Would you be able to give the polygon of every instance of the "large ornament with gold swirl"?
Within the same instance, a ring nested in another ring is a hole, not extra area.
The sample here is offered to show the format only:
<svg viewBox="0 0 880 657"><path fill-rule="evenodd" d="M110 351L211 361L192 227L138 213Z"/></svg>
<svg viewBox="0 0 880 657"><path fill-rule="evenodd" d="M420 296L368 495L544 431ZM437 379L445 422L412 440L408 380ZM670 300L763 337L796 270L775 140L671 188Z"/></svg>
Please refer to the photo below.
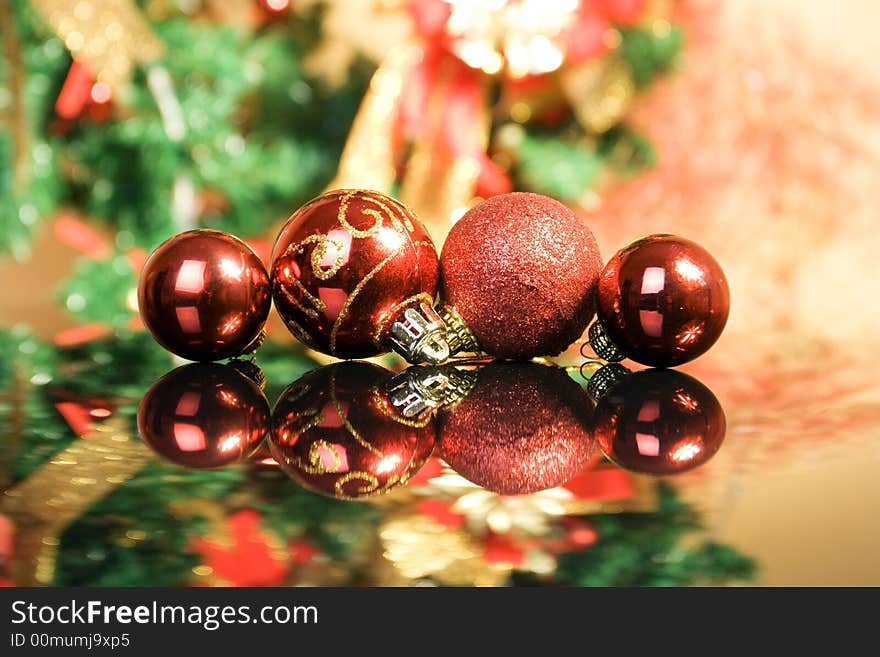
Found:
<svg viewBox="0 0 880 657"><path fill-rule="evenodd" d="M281 394L273 410L269 448L275 460L297 482L312 491L343 499L353 499L381 495L404 483L418 471L433 451L435 439L435 427L428 416L422 419L406 419L388 400L385 386L392 375L388 370L366 362L349 361L329 365L308 373L292 384Z"/></svg>
<svg viewBox="0 0 880 657"><path fill-rule="evenodd" d="M273 250L271 269L275 305L292 335L316 350L341 358L363 358L386 352L391 348L390 331L395 321L402 320L407 309L432 307L438 283L438 259L435 247L424 227L410 211L395 199L378 192L359 190L335 190L327 193L308 203L292 215L279 234Z"/></svg>

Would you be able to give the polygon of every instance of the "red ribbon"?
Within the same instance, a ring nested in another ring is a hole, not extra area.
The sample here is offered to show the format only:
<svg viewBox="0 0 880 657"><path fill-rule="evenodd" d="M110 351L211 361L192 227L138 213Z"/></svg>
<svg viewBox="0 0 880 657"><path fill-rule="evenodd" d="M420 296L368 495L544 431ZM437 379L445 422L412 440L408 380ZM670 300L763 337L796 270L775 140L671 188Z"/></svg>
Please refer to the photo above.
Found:
<svg viewBox="0 0 880 657"><path fill-rule="evenodd" d="M451 5L443 0L411 0L408 9L423 52L422 56L405 77L394 139L394 151L401 154L409 143L427 143L434 159L452 164L462 157L472 158L480 167L476 193L483 198L512 191L513 185L505 170L488 157L482 123L488 115L486 99L490 76L465 64L452 50L453 38L445 30L452 11ZM632 25L642 18L645 10L645 0L581 0L574 22L559 37L569 65L582 64L605 53L610 48L608 32L615 25ZM520 97L537 88L547 88L552 74L515 79L500 75L503 96ZM567 109L540 118L556 123L567 114Z"/></svg>

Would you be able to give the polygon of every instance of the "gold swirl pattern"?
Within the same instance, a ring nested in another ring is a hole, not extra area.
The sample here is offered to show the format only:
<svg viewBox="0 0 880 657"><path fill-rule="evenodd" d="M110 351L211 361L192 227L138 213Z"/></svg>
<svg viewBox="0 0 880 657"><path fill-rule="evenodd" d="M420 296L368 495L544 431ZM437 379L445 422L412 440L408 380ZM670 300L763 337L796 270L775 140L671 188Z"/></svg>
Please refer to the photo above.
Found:
<svg viewBox="0 0 880 657"><path fill-rule="evenodd" d="M335 372L330 376L329 387L329 392L331 401L343 425L353 438L364 448L375 455L380 458L385 458L385 454L363 438L357 430L353 427L339 402L337 395L336 382L336 377Z"/></svg>
<svg viewBox="0 0 880 657"><path fill-rule="evenodd" d="M373 365L347 363L327 367L305 376L303 382L291 384L279 400L273 412L273 426L270 446L277 461L295 480L310 490L344 499L357 499L385 494L406 482L424 463L434 445L434 436L423 431L430 423L429 417L413 421L396 416L389 402L382 397L383 386L389 378L388 373ZM351 379L341 372L351 372Z"/></svg>
<svg viewBox="0 0 880 657"><path fill-rule="evenodd" d="M363 214L369 214L375 218L375 223L369 228L365 230L360 230L355 228L349 222L347 217L349 202L354 196L360 192L356 190L351 190L340 196L339 207L337 217L339 224L355 238L369 238L376 234L381 228L383 224L383 218L381 214L376 211L363 211ZM365 195L361 197L365 200L372 198Z"/></svg>
<svg viewBox="0 0 880 657"><path fill-rule="evenodd" d="M324 440L317 440L310 446L309 453L309 462L314 471L313 473L320 474L335 473L340 471L342 464L342 457L331 444ZM325 466L323 456L321 450L332 455L333 463L331 467Z"/></svg>
<svg viewBox="0 0 880 657"><path fill-rule="evenodd" d="M296 436L300 436L312 429L320 426L324 423L325 419L321 413L319 408L311 407L298 414L297 419L300 420L300 426L296 426L290 430ZM301 398L310 391L309 386L305 386L296 390L294 395L285 395L285 401L289 403ZM286 429L281 440L286 443L289 439Z"/></svg>
<svg viewBox="0 0 880 657"><path fill-rule="evenodd" d="M338 272L344 260L344 252L345 246L340 240L334 239L324 235L312 235L301 241L301 247L310 242L315 242L315 246L312 251L310 260L314 276L321 280L326 280L332 277ZM322 268L321 263L326 255L328 243L335 248L337 252L337 256L333 264L328 268Z"/></svg>
<svg viewBox="0 0 880 657"><path fill-rule="evenodd" d="M281 286L280 291L283 295L286 301L311 318L316 319L319 317L319 312L326 311L326 304L321 300L313 296L297 278L292 278L293 284L301 291L304 296L314 307L310 307L306 306L297 299L285 288ZM291 320L286 320L288 324L295 323Z"/></svg>
<svg viewBox="0 0 880 657"><path fill-rule="evenodd" d="M381 199L371 195L366 195L362 197L364 201L374 204L384 211L391 222L393 228L401 232L405 231L412 232L414 228L407 209L401 204L391 197L387 197L392 203L397 211L397 214ZM371 210L364 210L363 213L372 215L377 211Z"/></svg>
<svg viewBox="0 0 880 657"><path fill-rule="evenodd" d="M361 487L358 491L358 496L373 495L378 494L380 486L378 478L373 475L363 471L353 471L339 478L335 483L334 489L337 497L342 498L348 498L352 496L346 495L343 489L346 484L352 481L361 480L367 482L366 485ZM391 480L395 480L396 484L396 477L392 477L386 485L386 487L391 484Z"/></svg>
<svg viewBox="0 0 880 657"><path fill-rule="evenodd" d="M336 225L345 230L354 239L366 239L383 237L382 231L392 230L402 238L398 247L368 272L349 293L330 326L329 335L325 338L323 333L325 329L312 326L310 321L299 323L288 321L287 326L296 338L315 348L327 338L330 355L338 356L338 335L344 323L350 318L351 308L367 284L391 262L413 248L424 246L435 247L430 240L413 241L412 233L418 229L411 213L404 205L392 197L366 190L350 189L336 192ZM332 238L327 234L316 233L308 235L285 249L285 256L299 256L300 260L305 256L315 279L326 281L339 273L346 261L346 250L351 248L344 239ZM284 301L311 320L319 321L328 308L327 303L307 288L299 276L292 276L289 271L284 277L288 284L277 287ZM380 328L372 336L376 349L383 349L379 339L396 312L405 307L408 302L423 300L433 302L425 293L410 298L393 306L393 312L384 314ZM366 228L358 228L352 223L350 215L354 198L359 202L359 214L372 220ZM337 250L333 261L328 267L326 261L331 247ZM316 339L311 331L320 331L322 340ZM306 251L311 246L311 252Z"/></svg>
<svg viewBox="0 0 880 657"><path fill-rule="evenodd" d="M311 235L288 247L284 253L288 254L299 253L309 244L315 245L310 256L310 262L314 276L321 280L327 280L336 274L341 267L344 260L344 245L341 241L331 238L326 235ZM326 304L320 299L310 293L298 278L294 277L290 279L312 307L305 306L285 289L281 291L290 303L309 317L318 318L320 312L326 311ZM338 254L334 263L328 268L321 267L321 263L327 253L328 243L335 248Z"/></svg>
<svg viewBox="0 0 880 657"><path fill-rule="evenodd" d="M334 495L341 499L356 499L363 496L374 496L385 494L398 485L405 483L410 479L413 473L410 466L403 476L393 475L382 486L376 476L360 469L346 473L339 477L334 483ZM291 465L308 474L321 475L338 473L341 468L341 457L332 445L323 440L318 440L310 447L309 464L296 456L292 457L282 454L282 459L286 465ZM349 495L344 492L344 486L352 481L357 481L358 479L367 483L358 490L356 495ZM325 466L321 455L318 450L328 450L333 457L333 465L329 468Z"/></svg>
<svg viewBox="0 0 880 657"><path fill-rule="evenodd" d="M322 464L316 467L314 467L297 456L291 456L282 452L274 456L277 460L279 457L285 465L292 466L306 473L316 475L322 475L327 473Z"/></svg>
<svg viewBox="0 0 880 657"><path fill-rule="evenodd" d="M413 474L409 471L402 477L394 475L387 480L384 485L380 485L378 478L371 474L361 471L354 471L342 477L336 482L334 487L336 496L341 499L356 499L360 497L371 496L377 496L386 494L399 485L404 484ZM348 495L344 492L343 488L348 482L362 480L368 483L359 489L356 496Z"/></svg>
<svg viewBox="0 0 880 657"><path fill-rule="evenodd" d="M347 317L351 305L369 281L385 267L390 262L404 251L405 245L402 245L385 258L379 263L369 272L361 280L346 299L331 329L330 338L330 349L331 355L336 356L336 345L337 335L340 327Z"/></svg>
<svg viewBox="0 0 880 657"><path fill-rule="evenodd" d="M363 190L348 190L340 198L340 203L337 217L338 223L355 238L368 238L373 236L383 227L386 216L391 223L391 227L400 232L412 232L414 228L407 209L397 201L388 197L392 201L398 212L396 213L381 199ZM372 216L376 222L366 230L357 229L347 220L349 201L358 193L363 201L376 206L380 209L363 209L361 214Z"/></svg>
<svg viewBox="0 0 880 657"><path fill-rule="evenodd" d="M307 330L294 320L287 318L284 322L289 331L295 338L311 348L317 348L317 344L312 335Z"/></svg>
<svg viewBox="0 0 880 657"><path fill-rule="evenodd" d="M411 231L415 230L411 220L411 211L407 208L399 201L392 197L388 197L391 203L398 211L402 221L407 230Z"/></svg>
<svg viewBox="0 0 880 657"><path fill-rule="evenodd" d="M303 419L308 418L297 431L298 435L301 435L314 428L320 427L324 423L325 419L318 409L310 409L302 414Z"/></svg>

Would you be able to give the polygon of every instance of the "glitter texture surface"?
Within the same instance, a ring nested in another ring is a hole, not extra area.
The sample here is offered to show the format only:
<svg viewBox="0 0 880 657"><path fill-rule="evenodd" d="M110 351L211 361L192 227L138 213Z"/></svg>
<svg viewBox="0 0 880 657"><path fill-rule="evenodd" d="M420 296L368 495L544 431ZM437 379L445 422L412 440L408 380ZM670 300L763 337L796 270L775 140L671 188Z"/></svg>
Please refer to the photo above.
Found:
<svg viewBox="0 0 880 657"><path fill-rule="evenodd" d="M469 210L452 229L444 245L441 257L441 292L445 301L455 309L474 333L483 350L499 358L523 359L541 355L557 355L582 334L595 312L593 297L602 263L597 244L591 232L566 206L548 197L530 193L510 193L493 197Z"/></svg>
<svg viewBox="0 0 880 657"><path fill-rule="evenodd" d="M584 466L595 448L590 426L593 405L584 391L560 368L530 363L494 363L479 369L476 385L466 398L439 418L438 454L462 476L483 487L502 494L523 494L551 488L567 481Z"/></svg>

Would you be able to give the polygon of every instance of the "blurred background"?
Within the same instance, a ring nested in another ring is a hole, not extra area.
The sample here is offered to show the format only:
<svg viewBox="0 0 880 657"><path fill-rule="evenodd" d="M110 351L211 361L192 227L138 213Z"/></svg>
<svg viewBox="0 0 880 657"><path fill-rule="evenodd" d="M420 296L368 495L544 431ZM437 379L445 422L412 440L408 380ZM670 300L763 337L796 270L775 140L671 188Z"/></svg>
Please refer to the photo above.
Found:
<svg viewBox="0 0 880 657"><path fill-rule="evenodd" d="M455 506L464 493L435 472L443 503L425 506L432 494L361 513L307 496L291 502L311 520L294 522L281 509L243 498L223 508L215 501L246 480L195 478L158 501L171 515L134 521L131 501L172 474L131 480L99 504L91 498L33 534L28 582L135 584L155 576L163 583L332 583L349 582L410 583L426 576L445 583L504 583L515 570L546 578L566 567L558 582L583 584L752 582L789 585L880 584L880 525L874 508L880 496L880 386L875 371L880 311L872 296L880 284L877 191L880 186L880 72L876 65L875 29L880 11L875 1L662 0L0 0L0 309L4 488L19 486L74 440L119 417L123 428L144 389L172 363L150 355L136 308L136 278L148 252L176 231L215 227L243 237L265 260L280 224L302 203L332 187L365 187L392 194L417 211L439 246L455 219L480 199L516 189L548 194L570 205L595 234L605 259L637 236L658 232L678 233L703 245L720 261L731 287L732 305L727 331L709 354L685 368L714 390L729 420L726 445L710 463L665 485L635 476L625 482L597 478L585 484L575 505L562 512L546 499L482 499ZM298 347L280 325L272 327L262 366L284 383L322 360ZM338 527L371 522L383 513L382 566L359 564L360 581L339 565L347 549L367 550ZM427 546L450 526L459 532L449 551L483 557L428 565L404 550L418 528ZM23 530L11 514L0 517L0 558L10 563ZM626 578L655 549L681 570ZM578 545L583 562L536 540L560 534ZM229 564L244 552L265 565L260 576ZM714 547L689 549L692 523ZM125 563L135 570L130 581L107 575ZM268 539L259 524L284 526ZM164 550L180 557L151 565ZM559 362L578 363L576 350Z"/></svg>

